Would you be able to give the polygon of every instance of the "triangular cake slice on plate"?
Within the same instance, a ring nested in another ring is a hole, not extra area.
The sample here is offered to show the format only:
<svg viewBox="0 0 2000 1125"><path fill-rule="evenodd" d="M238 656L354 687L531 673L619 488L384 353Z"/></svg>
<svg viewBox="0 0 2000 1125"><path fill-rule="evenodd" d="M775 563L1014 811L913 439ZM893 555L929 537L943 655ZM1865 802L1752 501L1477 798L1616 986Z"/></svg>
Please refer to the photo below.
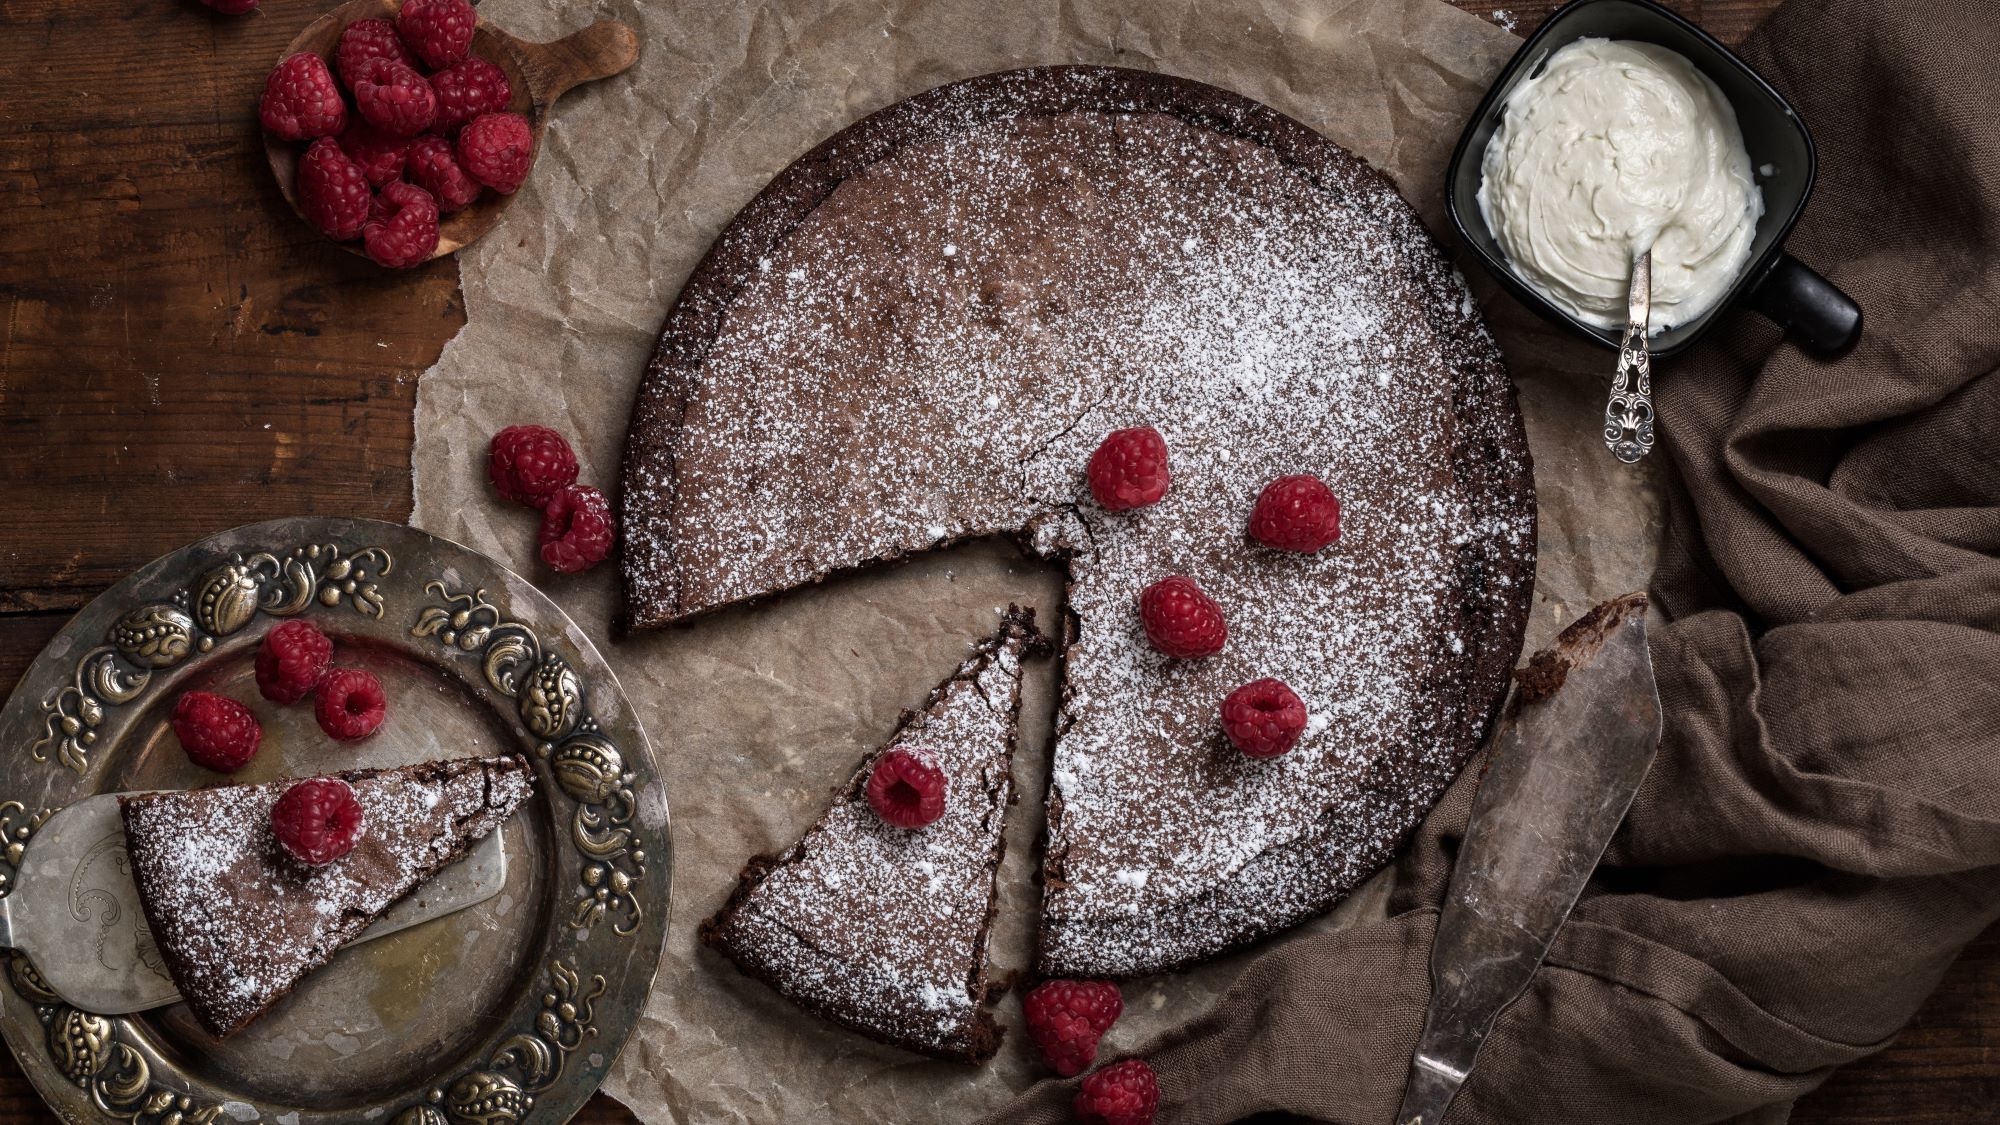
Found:
<svg viewBox="0 0 2000 1125"><path fill-rule="evenodd" d="M988 934L995 908L996 875L1002 857L1005 813L1015 794L1010 769L1017 731L1021 657L1042 644L1029 612L1010 613L1001 629L934 691L924 711L906 714L888 744L866 758L832 805L799 842L777 857L761 856L749 862L731 899L701 930L702 940L806 1010L879 1041L940 1058L977 1063L993 1056L1002 1035L986 1006ZM921 829L900 829L884 821L869 804L865 786L878 759L897 747L927 750L948 779L943 814Z"/></svg>
<svg viewBox="0 0 2000 1125"><path fill-rule="evenodd" d="M349 783L364 811L363 835L349 854L321 867L307 868L286 855L270 829L270 809L298 780L121 797L128 853L148 924L179 991L201 1023L219 1037L234 1034L263 1013L402 897L432 877L505 820L533 791L533 774L525 758L513 757L460 759L331 775Z"/></svg>

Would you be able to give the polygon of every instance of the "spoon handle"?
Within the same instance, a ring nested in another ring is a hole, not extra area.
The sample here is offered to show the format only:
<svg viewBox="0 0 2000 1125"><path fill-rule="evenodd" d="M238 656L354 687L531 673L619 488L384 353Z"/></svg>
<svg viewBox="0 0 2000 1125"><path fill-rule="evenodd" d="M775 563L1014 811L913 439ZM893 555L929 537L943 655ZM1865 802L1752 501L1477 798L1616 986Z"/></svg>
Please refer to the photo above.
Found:
<svg viewBox="0 0 2000 1125"><path fill-rule="evenodd" d="M1650 357L1648 346L1651 293L1651 249L1646 250L1634 262L1628 300L1628 322L1605 411L1604 434L1607 447L1616 459L1627 464L1637 463L1651 451L1654 443L1654 414L1651 396Z"/></svg>

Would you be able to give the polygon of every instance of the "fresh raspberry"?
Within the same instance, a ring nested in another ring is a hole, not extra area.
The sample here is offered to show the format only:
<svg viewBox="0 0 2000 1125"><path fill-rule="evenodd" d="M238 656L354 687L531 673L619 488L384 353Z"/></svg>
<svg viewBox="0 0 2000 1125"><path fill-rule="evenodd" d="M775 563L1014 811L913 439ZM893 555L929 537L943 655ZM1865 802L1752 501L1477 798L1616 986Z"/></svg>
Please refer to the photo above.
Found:
<svg viewBox="0 0 2000 1125"><path fill-rule="evenodd" d="M354 120L337 138L340 147L362 170L368 182L377 187L393 182L402 176L411 142L410 138L391 135L362 120Z"/></svg>
<svg viewBox="0 0 2000 1125"><path fill-rule="evenodd" d="M192 691L181 695L174 705L171 723L176 736L190 759L197 765L220 772L233 772L249 762L257 753L261 739L261 726L252 712L237 700L208 692Z"/></svg>
<svg viewBox="0 0 2000 1125"><path fill-rule="evenodd" d="M1143 628L1152 646L1169 656L1184 659L1207 657L1221 651L1227 639L1226 623L1219 605L1201 590L1192 579L1182 576L1170 576L1151 584L1140 593L1140 609Z"/></svg>
<svg viewBox="0 0 2000 1125"><path fill-rule="evenodd" d="M948 780L928 751L899 747L884 751L873 767L865 787L868 802L881 819L893 826L906 829L921 828L937 820L944 811Z"/></svg>
<svg viewBox="0 0 2000 1125"><path fill-rule="evenodd" d="M433 70L449 67L467 58L478 18L468 0L404 0L395 27L405 43Z"/></svg>
<svg viewBox="0 0 2000 1125"><path fill-rule="evenodd" d="M555 430L540 425L514 425L502 429L490 440L488 466L490 480L503 499L540 508L554 495L574 483L578 474L578 461L568 442Z"/></svg>
<svg viewBox="0 0 2000 1125"><path fill-rule="evenodd" d="M302 620L291 620L281 624L267 633L260 646L255 663L257 684L264 699L285 704L296 703L310 694L324 676L329 666L333 648L332 641L314 626Z"/></svg>
<svg viewBox="0 0 2000 1125"><path fill-rule="evenodd" d="M504 69L483 58L472 56L454 66L431 75L430 81L438 96L438 112L432 127L435 132L446 133L483 114L504 112L512 100L512 91Z"/></svg>
<svg viewBox="0 0 2000 1125"><path fill-rule="evenodd" d="M393 24L384 19L363 19L349 24L342 32L334 53L335 68L342 82L351 90L360 76L364 64L380 58L415 67L417 60L398 36Z"/></svg>
<svg viewBox="0 0 2000 1125"><path fill-rule="evenodd" d="M1085 1078L1073 1104L1078 1125L1151 1125L1158 1108L1159 1092L1155 1072L1143 1059L1129 1059L1104 1068Z"/></svg>
<svg viewBox="0 0 2000 1125"><path fill-rule="evenodd" d="M1221 705L1222 724L1229 741L1240 751L1251 758L1270 758L1284 754L1292 748L1306 727L1307 711L1302 701L1288 685L1274 678L1264 678L1243 685L1227 696Z"/></svg>
<svg viewBox="0 0 2000 1125"><path fill-rule="evenodd" d="M259 5L260 0L201 0L204 4L213 10L226 15L243 15L256 10Z"/></svg>
<svg viewBox="0 0 2000 1125"><path fill-rule="evenodd" d="M1044 1061L1060 1076L1069 1077L1086 1071L1094 1060L1099 1040L1122 1013L1122 997L1116 984L1106 981L1049 980L1037 986L1027 994L1022 1003L1028 1031Z"/></svg>
<svg viewBox="0 0 2000 1125"><path fill-rule="evenodd" d="M406 182L396 182L385 185L379 196L384 211L371 214L362 231L365 253L377 264L390 268L408 268L428 260L437 247L439 239L439 212L436 200L422 188Z"/></svg>
<svg viewBox="0 0 2000 1125"><path fill-rule="evenodd" d="M386 701L379 681L371 672L357 668L331 669L316 688L315 716L320 727L329 736L340 741L355 741L368 737L379 727L385 717Z"/></svg>
<svg viewBox="0 0 2000 1125"><path fill-rule="evenodd" d="M353 87L356 105L361 117L384 132L396 136L409 137L428 129L434 121L438 104L437 96L427 80L412 67L392 60L374 59L360 64Z"/></svg>
<svg viewBox="0 0 2000 1125"><path fill-rule="evenodd" d="M1276 549L1300 552L1315 552L1339 539L1340 503L1329 487L1314 475L1300 474L1277 477L1264 487L1255 504L1250 521L1250 535L1258 542Z"/></svg>
<svg viewBox="0 0 2000 1125"><path fill-rule="evenodd" d="M264 128L282 140L299 141L340 133L347 121L347 106L323 58L309 53L298 53L285 58L268 77L259 104L259 117Z"/></svg>
<svg viewBox="0 0 2000 1125"><path fill-rule="evenodd" d="M364 812L351 787L339 778L317 778L301 781L287 788L272 807L270 814L271 828L282 847L298 862L311 866L325 865L346 855L356 846L364 827Z"/></svg>
<svg viewBox="0 0 2000 1125"><path fill-rule="evenodd" d="M552 496L544 507L539 534L540 555L544 562L559 573L576 573L587 569L608 557L615 538L615 523L606 498L598 489L589 486L571 485Z"/></svg>
<svg viewBox="0 0 2000 1125"><path fill-rule="evenodd" d="M1105 438L1089 460L1087 474L1092 494L1100 506L1109 511L1122 511L1153 504L1163 497L1169 486L1168 448L1161 434L1150 426L1116 430Z"/></svg>
<svg viewBox="0 0 2000 1125"><path fill-rule="evenodd" d="M406 166L410 180L435 196L441 213L453 213L475 202L484 188L469 177L459 163L450 142L439 136L422 136L409 143Z"/></svg>
<svg viewBox="0 0 2000 1125"><path fill-rule="evenodd" d="M301 211L309 223L328 237L344 241L358 236L367 220L372 197L365 171L347 155L334 138L324 137L314 141L299 160L296 175L296 193Z"/></svg>
<svg viewBox="0 0 2000 1125"><path fill-rule="evenodd" d="M458 153L461 164L473 178L503 194L512 194L528 176L533 156L533 135L527 119L514 113L488 113L475 118L465 125L458 138Z"/></svg>

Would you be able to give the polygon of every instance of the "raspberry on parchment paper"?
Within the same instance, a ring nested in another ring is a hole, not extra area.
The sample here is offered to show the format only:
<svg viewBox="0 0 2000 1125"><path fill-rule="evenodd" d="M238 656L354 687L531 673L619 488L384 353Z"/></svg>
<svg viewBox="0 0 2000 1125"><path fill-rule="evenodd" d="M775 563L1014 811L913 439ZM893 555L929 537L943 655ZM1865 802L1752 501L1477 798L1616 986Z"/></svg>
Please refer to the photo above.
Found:
<svg viewBox="0 0 2000 1125"><path fill-rule="evenodd" d="M576 481L579 470L575 453L565 438L552 428L536 425L516 425L503 428L489 441L488 462L489 479L504 500L539 508L544 507L550 498Z"/></svg>
<svg viewBox="0 0 2000 1125"><path fill-rule="evenodd" d="M587 569L608 557L614 542L616 525L607 500L601 491L590 486L570 485L552 496L544 508L538 539L542 561L560 573L576 573Z"/></svg>

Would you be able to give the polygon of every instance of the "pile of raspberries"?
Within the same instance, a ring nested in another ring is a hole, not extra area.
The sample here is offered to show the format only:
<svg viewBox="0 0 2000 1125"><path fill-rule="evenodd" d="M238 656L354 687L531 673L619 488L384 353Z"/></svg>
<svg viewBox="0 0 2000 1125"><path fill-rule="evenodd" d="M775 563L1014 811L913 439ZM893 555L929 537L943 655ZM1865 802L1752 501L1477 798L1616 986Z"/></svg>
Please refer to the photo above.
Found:
<svg viewBox="0 0 2000 1125"><path fill-rule="evenodd" d="M309 622L295 618L277 625L263 637L255 659L255 680L260 696L271 702L291 706L312 697L316 722L335 741L350 742L370 737L380 726L386 714L386 697L377 676L363 668L334 666L334 642ZM302 864L320 866L348 854L364 829L361 809L349 786L337 779L317 779L293 785L272 809L272 828L283 848ZM229 774L246 767L259 751L264 728L251 708L229 696L197 689L177 697L170 721L177 740L194 765Z"/></svg>
<svg viewBox="0 0 2000 1125"><path fill-rule="evenodd" d="M438 247L440 218L469 206L487 189L510 195L526 180L535 144L528 119L506 110L514 94L503 69L470 53L477 17L468 0L405 0L395 20L363 19L344 27L331 61L306 52L285 58L267 79L258 110L263 129L281 140L307 144L297 164L295 192L301 212L317 230L336 241L360 240L368 258L387 268L409 268L429 259Z"/></svg>
<svg viewBox="0 0 2000 1125"><path fill-rule="evenodd" d="M1246 532L1252 542L1275 551L1312 555L1340 539L1340 503L1332 489L1316 476L1302 473L1276 477L1263 488L1250 513ZM1229 635L1223 608L1190 577L1170 574L1145 587L1139 598L1140 623L1152 647L1175 659L1202 659L1222 651ZM1106 436L1087 464L1086 475L1092 496L1105 511L1126 512L1156 504L1166 495L1171 478L1168 447L1162 435L1150 426L1117 430ZM1249 758L1273 758L1289 752L1309 725L1306 706L1289 685L1272 677L1247 682L1227 696L1220 705L1221 725L1230 743Z"/></svg>

